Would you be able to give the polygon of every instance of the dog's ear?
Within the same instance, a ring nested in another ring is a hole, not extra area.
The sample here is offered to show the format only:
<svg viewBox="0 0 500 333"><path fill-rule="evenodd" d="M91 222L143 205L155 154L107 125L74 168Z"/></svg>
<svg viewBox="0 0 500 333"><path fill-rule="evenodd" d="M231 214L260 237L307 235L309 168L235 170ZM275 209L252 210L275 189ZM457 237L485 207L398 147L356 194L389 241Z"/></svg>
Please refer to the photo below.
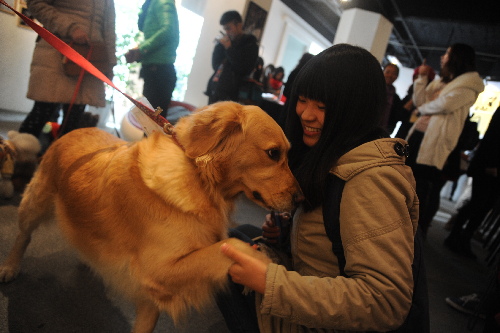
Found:
<svg viewBox="0 0 500 333"><path fill-rule="evenodd" d="M242 133L242 118L241 105L233 102L222 102L210 105L197 111L191 116L183 118L183 121L176 126L176 132L181 143L185 148L186 155L191 158L196 158L205 155L230 150L232 145L236 145L235 136Z"/></svg>

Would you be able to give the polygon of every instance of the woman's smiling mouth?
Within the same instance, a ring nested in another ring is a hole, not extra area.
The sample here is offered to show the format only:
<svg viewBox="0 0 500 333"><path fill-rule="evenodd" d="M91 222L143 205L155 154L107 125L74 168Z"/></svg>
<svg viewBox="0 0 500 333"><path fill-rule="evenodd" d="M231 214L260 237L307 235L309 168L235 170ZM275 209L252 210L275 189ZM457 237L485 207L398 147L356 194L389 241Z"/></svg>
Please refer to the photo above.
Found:
<svg viewBox="0 0 500 333"><path fill-rule="evenodd" d="M303 124L303 128L304 134L309 135L315 135L321 132L321 128L317 128L304 125Z"/></svg>

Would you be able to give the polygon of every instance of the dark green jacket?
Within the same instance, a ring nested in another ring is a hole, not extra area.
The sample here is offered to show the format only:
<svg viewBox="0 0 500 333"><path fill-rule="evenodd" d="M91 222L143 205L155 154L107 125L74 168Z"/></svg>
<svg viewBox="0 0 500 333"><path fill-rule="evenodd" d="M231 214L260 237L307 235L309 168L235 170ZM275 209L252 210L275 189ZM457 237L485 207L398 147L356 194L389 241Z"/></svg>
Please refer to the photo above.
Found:
<svg viewBox="0 0 500 333"><path fill-rule="evenodd" d="M177 13L175 5L175 0L151 0L146 16L143 29L144 37L144 42L140 44L139 49L142 54L142 64L174 64L176 57L176 52L179 42L179 25Z"/></svg>

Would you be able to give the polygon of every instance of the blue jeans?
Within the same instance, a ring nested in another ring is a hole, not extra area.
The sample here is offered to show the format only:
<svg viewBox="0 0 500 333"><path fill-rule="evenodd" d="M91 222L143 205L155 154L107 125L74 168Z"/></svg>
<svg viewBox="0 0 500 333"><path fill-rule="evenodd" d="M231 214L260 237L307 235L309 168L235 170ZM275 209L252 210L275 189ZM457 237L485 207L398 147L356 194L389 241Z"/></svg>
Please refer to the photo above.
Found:
<svg viewBox="0 0 500 333"><path fill-rule="evenodd" d="M235 283L228 277L230 281L228 291L217 294L216 301L218 306L225 320L228 329L233 333L240 333L259 332L256 310L255 303L255 293L253 292L246 295L243 294L243 286ZM239 239L253 245L252 239L256 234L260 235L262 231L258 228L250 225L243 225L229 231L229 236Z"/></svg>

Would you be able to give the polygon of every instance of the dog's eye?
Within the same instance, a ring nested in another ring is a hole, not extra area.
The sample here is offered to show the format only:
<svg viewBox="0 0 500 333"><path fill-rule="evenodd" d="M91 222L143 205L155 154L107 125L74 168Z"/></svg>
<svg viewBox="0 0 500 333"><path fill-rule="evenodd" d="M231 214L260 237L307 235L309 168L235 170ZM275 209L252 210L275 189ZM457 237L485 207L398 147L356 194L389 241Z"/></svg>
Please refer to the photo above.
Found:
<svg viewBox="0 0 500 333"><path fill-rule="evenodd" d="M272 160L277 161L280 159L280 150L278 149L271 149L267 151L267 153Z"/></svg>

